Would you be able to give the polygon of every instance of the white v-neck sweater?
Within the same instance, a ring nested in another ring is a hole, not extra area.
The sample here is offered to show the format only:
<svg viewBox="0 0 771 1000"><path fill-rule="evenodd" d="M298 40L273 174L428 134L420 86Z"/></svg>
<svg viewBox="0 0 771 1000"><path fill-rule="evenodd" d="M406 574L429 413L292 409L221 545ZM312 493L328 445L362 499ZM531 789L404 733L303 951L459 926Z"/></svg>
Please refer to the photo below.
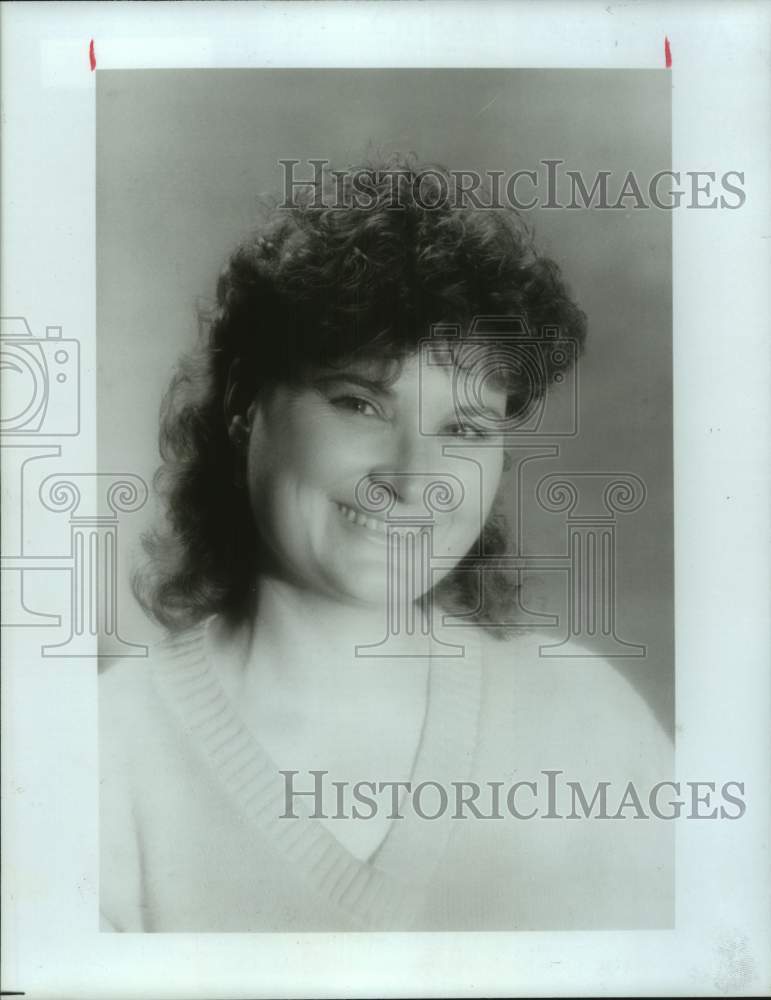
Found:
<svg viewBox="0 0 771 1000"><path fill-rule="evenodd" d="M673 779L673 746L641 698L608 662L593 656L539 657L542 634L498 642L477 629L462 629L465 656L431 658L426 718L412 777L412 788L429 781L447 791L447 808L437 819L421 818L440 811L441 790L432 785L414 809L408 796L381 846L367 862L357 859L311 812L315 801L309 796L292 800L296 819L286 817L286 781L226 695L202 624L159 645L147 661L124 660L108 668L100 679L101 926L106 930L194 932L254 931L623 929L673 926L673 822L651 816L647 795L656 783ZM588 819L569 782L579 782L587 804L605 781L607 818L598 818L599 799ZM480 786L475 810L457 800L459 782ZM628 782L634 782L646 819L632 803L619 810ZM312 776L297 774L295 788L312 789ZM391 796L375 796L380 807L390 809ZM330 792L324 807L331 816L336 804Z"/></svg>

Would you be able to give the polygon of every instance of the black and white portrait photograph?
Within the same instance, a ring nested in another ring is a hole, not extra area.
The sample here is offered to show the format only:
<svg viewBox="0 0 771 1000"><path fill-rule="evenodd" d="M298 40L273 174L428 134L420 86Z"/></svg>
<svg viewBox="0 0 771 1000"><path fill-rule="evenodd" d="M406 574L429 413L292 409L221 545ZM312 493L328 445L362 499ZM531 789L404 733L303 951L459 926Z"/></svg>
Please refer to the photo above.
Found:
<svg viewBox="0 0 771 1000"><path fill-rule="evenodd" d="M653 187L654 164L669 170L669 80L658 72L443 70L104 72L97 91L97 303L105 344L99 343L100 465L131 454L152 457L159 408L158 519L144 536L146 558L133 576L136 599L166 633L145 658L128 656L106 666L101 677L101 896L106 927L126 931L514 930L672 926L673 825L639 818L672 810L672 781L671 216L663 210L633 214L632 183ZM618 170L604 176L597 153L612 136ZM606 209L570 210L594 186ZM169 380L156 408L147 405L158 376Z"/></svg>
<svg viewBox="0 0 771 1000"><path fill-rule="evenodd" d="M763 289L757 142L727 131L724 153L688 132L676 83L678 40L651 6L637 35L629 11L613 27L590 2L562 14L491 2L476 40L467 3L160 4L154 29L149 5L91 5L103 20L76 42L53 31L41 40L42 92L52 136L86 243L45 276L47 299L66 282L60 309L31 310L21 301L34 276L26 271L2 308L4 501L4 643L29 670L13 684L13 733L44 690L46 741L25 754L13 788L35 787L35 769L48 767L63 836L56 855L85 858L70 932L92 953L71 996L144 996L165 967L173 995L516 995L547 993L752 995L767 975L761 900L748 889L763 838L763 655L748 619L762 592L760 486L735 442L752 411L758 447L765 438L759 364L740 394L731 368L760 341ZM498 57L503 34L533 24L519 59ZM685 5L677 5L686 82L698 56L685 42ZM577 27L550 55L543 34L548 24ZM579 59L580 39L625 52ZM22 846L22 819L9 829L13 857L33 850ZM83 177L70 131L89 146ZM711 879L723 904L698 902ZM9 135L23 146L23 118L12 117ZM53 237L75 240L62 217ZM466 975L450 967L475 951ZM67 118L65 93L83 109ZM748 104L756 136L762 108Z"/></svg>

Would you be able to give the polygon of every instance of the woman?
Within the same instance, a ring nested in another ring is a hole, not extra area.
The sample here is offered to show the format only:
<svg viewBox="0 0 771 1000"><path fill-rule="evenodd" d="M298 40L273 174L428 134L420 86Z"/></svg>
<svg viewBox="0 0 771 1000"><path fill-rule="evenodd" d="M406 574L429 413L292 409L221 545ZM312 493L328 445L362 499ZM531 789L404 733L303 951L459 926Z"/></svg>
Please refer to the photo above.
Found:
<svg viewBox="0 0 771 1000"><path fill-rule="evenodd" d="M502 328L473 322L480 317L504 317L504 331L559 327L564 345L583 343L584 317L568 295L554 263L538 255L525 228L514 213L466 207L446 195L452 176L402 160L334 177L337 208L318 190L290 208L275 208L232 256L221 280L208 338L175 375L162 412L160 484L169 520L149 541L150 569L137 586L142 603L170 633L145 664L119 662L102 677L102 907L105 928L132 931L460 930L659 926L669 919L668 831L650 822L644 831L626 815L577 821L574 788L556 787L562 773L590 791L669 776L669 744L639 696L602 659L539 658L539 637L503 628L515 594L506 573L489 569L480 588L479 560L505 552L500 496L506 434L571 361L568 349L547 355L539 382L524 364L495 362Z"/></svg>

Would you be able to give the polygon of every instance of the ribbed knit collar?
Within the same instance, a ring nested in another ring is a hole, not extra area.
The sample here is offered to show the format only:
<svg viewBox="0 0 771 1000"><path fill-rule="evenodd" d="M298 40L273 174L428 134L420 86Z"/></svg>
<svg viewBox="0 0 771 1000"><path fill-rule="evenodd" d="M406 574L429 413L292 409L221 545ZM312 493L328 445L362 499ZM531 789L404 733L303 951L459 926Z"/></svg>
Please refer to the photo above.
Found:
<svg viewBox="0 0 771 1000"><path fill-rule="evenodd" d="M285 808L282 784L276 780L279 768L244 722L223 687L207 645L207 621L162 642L154 669L156 684L207 761L227 794L244 816L267 837L317 892L343 911L364 929L408 929L418 910L423 893L444 850L450 833L450 810L438 820L423 820L406 811L404 820L393 821L384 841L370 859L363 861L351 854L320 821L311 819L305 808L303 821L294 822L280 818ZM427 712L413 772L413 786L422 781L466 781L471 771L476 743L481 694L481 650L473 629L463 630L464 656L458 657L431 656L429 676Z"/></svg>

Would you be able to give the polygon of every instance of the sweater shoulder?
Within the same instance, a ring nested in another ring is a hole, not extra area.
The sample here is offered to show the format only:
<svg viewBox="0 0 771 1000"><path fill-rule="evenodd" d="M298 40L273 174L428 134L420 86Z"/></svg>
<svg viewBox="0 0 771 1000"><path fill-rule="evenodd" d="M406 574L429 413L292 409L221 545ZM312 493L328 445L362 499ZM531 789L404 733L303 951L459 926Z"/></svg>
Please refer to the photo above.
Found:
<svg viewBox="0 0 771 1000"><path fill-rule="evenodd" d="M579 695L579 704L602 703L607 710L636 707L645 714L653 715L644 698L614 662L583 643L571 640L556 647L553 637L537 631L501 639L495 638L487 630L479 630L485 682L503 697L508 692L515 692L518 700L531 695L536 698L561 696L560 700ZM645 670L645 661L641 658L638 662L641 670Z"/></svg>
<svg viewBox="0 0 771 1000"><path fill-rule="evenodd" d="M205 623L165 637L150 647L146 656L116 658L109 661L100 672L99 681L100 700L109 705L112 701L142 697L155 673L176 669L183 670L199 661L205 646L206 627Z"/></svg>
<svg viewBox="0 0 771 1000"><path fill-rule="evenodd" d="M145 840L155 821L159 805L168 795L168 780L180 751L177 726L161 695L157 681L160 674L194 665L200 642L200 634L183 634L152 646L146 657L124 658L112 661L100 673L98 687L100 853L100 901L102 929L134 932L148 929L149 913L145 882Z"/></svg>
<svg viewBox="0 0 771 1000"><path fill-rule="evenodd" d="M158 679L169 674L179 674L195 669L204 653L204 629L200 625L183 632L169 636L152 646L145 657L127 657L110 661L100 673L98 686L99 732L102 753L138 744L137 734L146 734L161 709L158 687Z"/></svg>
<svg viewBox="0 0 771 1000"><path fill-rule="evenodd" d="M572 640L555 649L553 637L536 631L498 640L485 631L480 638L482 654L485 715L496 742L499 734L514 732L521 734L523 741L545 748L561 760L580 759L593 766L618 768L637 773L641 767L667 775L671 772L673 747L672 741L641 692L611 660L594 652L590 647ZM641 659L633 668L645 669L645 660Z"/></svg>

